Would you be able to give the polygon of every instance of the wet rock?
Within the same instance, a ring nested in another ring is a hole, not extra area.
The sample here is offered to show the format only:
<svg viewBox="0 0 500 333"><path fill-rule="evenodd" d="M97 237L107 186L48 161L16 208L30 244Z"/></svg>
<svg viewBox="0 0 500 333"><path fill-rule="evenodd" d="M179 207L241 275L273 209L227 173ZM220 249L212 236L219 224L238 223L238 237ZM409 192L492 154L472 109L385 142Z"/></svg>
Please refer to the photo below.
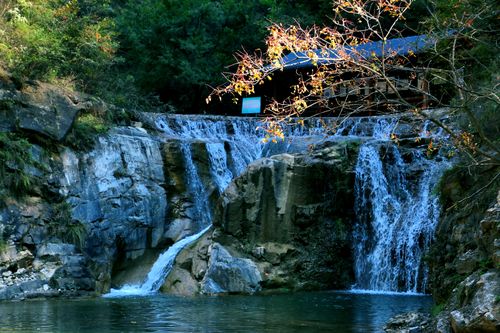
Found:
<svg viewBox="0 0 500 333"><path fill-rule="evenodd" d="M250 259L237 258L233 257L221 244L213 243L210 252L210 259L208 265L207 271L201 283L201 292L207 294L234 293L246 293L250 294L260 290L260 283L262 279L260 273L255 264Z"/></svg>
<svg viewBox="0 0 500 333"><path fill-rule="evenodd" d="M397 315L389 320L384 327L384 332L391 333L421 333L426 332L429 326L430 322L430 315L416 312L410 312L403 314Z"/></svg>
<svg viewBox="0 0 500 333"><path fill-rule="evenodd" d="M205 275L208 264L208 249L212 240L210 230L196 242L183 249L177 256L173 267L162 286L161 291L165 293L171 293L186 296L192 296L198 294L200 290L200 282Z"/></svg>

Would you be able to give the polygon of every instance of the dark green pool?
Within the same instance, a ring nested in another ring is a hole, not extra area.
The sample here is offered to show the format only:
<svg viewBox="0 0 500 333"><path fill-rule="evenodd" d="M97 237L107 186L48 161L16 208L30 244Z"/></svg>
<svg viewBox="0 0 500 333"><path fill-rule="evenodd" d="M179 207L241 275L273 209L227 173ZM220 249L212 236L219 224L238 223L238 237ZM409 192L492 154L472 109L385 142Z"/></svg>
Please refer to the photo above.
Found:
<svg viewBox="0 0 500 333"><path fill-rule="evenodd" d="M397 313L414 310L429 311L432 304L431 298L427 296L383 295L355 294L338 292L313 292L280 295L252 296L196 297L189 298L159 295L155 296L114 299L40 300L0 303L0 332L191 332L380 332L386 320Z"/></svg>

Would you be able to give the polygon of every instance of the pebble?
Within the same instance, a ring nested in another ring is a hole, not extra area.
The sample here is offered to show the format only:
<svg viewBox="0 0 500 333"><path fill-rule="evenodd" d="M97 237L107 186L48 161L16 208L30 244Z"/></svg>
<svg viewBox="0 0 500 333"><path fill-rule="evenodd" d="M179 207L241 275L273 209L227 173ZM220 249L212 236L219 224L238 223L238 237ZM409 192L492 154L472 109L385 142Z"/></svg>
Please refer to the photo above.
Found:
<svg viewBox="0 0 500 333"><path fill-rule="evenodd" d="M6 271L2 273L2 276L7 277L11 276L12 274L12 272L10 271Z"/></svg>
<svg viewBox="0 0 500 333"><path fill-rule="evenodd" d="M44 284L42 288L43 288L44 291L48 291L49 289L49 285L48 284Z"/></svg>

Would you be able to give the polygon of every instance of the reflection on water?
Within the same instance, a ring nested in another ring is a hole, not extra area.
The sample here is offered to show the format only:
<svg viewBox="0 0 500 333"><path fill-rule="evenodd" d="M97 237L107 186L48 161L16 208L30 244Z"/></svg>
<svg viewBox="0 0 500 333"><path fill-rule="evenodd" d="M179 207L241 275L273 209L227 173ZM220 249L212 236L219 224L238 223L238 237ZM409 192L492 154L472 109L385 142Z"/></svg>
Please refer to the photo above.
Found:
<svg viewBox="0 0 500 333"><path fill-rule="evenodd" d="M347 332L379 332L387 319L398 313L412 310L429 311L433 300L427 296L381 295L354 294L339 292L315 292L280 295L255 296L195 297L189 298L159 295L155 296L115 299L45 300L0 303L0 332Z"/></svg>

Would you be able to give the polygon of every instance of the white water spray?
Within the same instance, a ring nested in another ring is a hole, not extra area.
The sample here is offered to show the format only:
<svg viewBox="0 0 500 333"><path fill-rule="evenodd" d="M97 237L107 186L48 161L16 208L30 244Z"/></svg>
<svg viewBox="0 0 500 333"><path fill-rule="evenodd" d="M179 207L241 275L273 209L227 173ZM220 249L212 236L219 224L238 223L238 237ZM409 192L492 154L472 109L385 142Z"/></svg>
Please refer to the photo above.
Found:
<svg viewBox="0 0 500 333"><path fill-rule="evenodd" d="M412 151L408 162L404 161L398 147L390 142L371 141L364 144L360 149L356 167L355 198L355 211L357 220L354 247L356 284L354 288L375 291L413 293L426 292L427 271L422 262L422 256L430 245L439 216L439 199L431 193L442 174L449 164L439 158L435 160L428 159L417 150Z"/></svg>

